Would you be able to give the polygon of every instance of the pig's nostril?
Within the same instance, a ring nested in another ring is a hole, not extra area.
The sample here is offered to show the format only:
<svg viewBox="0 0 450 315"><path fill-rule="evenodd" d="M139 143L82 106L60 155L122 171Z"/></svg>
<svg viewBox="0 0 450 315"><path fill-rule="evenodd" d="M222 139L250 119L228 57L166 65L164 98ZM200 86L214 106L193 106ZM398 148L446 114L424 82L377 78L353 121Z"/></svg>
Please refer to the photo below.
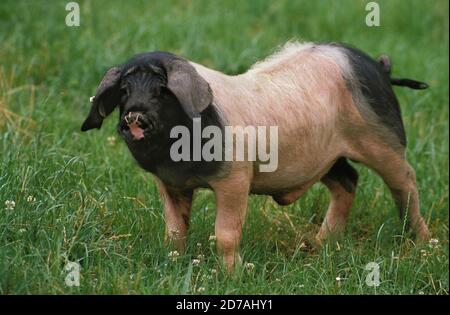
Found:
<svg viewBox="0 0 450 315"><path fill-rule="evenodd" d="M125 120L123 120L120 125L120 129L123 131L125 131L129 129L129 127Z"/></svg>
<svg viewBox="0 0 450 315"><path fill-rule="evenodd" d="M140 128L145 129L149 128L150 124L149 124L144 120L138 120L137 124L138 124Z"/></svg>

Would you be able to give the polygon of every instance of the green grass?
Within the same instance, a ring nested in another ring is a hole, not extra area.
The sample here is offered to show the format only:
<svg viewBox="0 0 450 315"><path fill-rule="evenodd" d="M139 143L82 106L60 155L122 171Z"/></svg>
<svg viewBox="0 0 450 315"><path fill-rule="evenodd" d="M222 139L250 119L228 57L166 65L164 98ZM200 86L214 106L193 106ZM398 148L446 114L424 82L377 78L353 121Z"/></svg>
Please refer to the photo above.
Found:
<svg viewBox="0 0 450 315"><path fill-rule="evenodd" d="M206 294L447 294L449 289L448 234L448 43L448 1L381 1L381 27L370 28L365 25L365 1L127 1L81 1L81 27L70 28L65 25L65 2L2 0L0 4L0 294L108 294L197 294L202 287ZM138 168L123 143L107 141L115 132L116 116L107 120L100 131L81 134L79 130L90 105L89 100L105 70L139 52L165 49L230 74L241 72L291 38L318 41L338 41L350 43L375 56L385 52L392 57L395 75L427 81L432 88L425 91L395 89L401 104L408 137L408 157L417 173L423 213L434 237L439 240L439 246L417 245L403 227L387 189L374 173L360 166L360 184L345 237L320 249L310 246L328 205L328 193L318 184L291 207L278 207L267 197L251 197L241 248L243 260L255 264L254 270L238 269L231 278L221 272L220 261L208 239L214 232L215 207L212 193L203 189L196 194L187 253L172 262L163 241L164 225L162 205L150 175ZM80 287L66 287L64 265L69 261L79 261L82 267ZM381 285L377 288L366 286L364 265L373 261L380 264ZM196 255L205 255L200 265L190 267ZM17 203L13 210L4 209L6 199ZM33 202L26 201L29 194L37 199Z"/></svg>

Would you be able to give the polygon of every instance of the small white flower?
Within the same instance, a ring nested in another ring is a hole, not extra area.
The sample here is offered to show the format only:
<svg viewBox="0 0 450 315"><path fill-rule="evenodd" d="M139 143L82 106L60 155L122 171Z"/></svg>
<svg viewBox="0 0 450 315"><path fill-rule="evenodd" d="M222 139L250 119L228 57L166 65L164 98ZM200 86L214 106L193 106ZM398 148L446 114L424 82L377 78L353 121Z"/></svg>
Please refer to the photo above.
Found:
<svg viewBox="0 0 450 315"><path fill-rule="evenodd" d="M424 292L423 291L419 291L418 294L420 295L424 295Z"/></svg>
<svg viewBox="0 0 450 315"><path fill-rule="evenodd" d="M14 210L15 206L15 202L11 200L6 200L5 202L6 210Z"/></svg>
<svg viewBox="0 0 450 315"><path fill-rule="evenodd" d="M426 250L422 249L421 251L420 249L420 252L423 257L427 257L428 256L428 252Z"/></svg>
<svg viewBox="0 0 450 315"><path fill-rule="evenodd" d="M210 243L211 242L215 242L217 238L216 239L216 235L210 235L209 238Z"/></svg>
<svg viewBox="0 0 450 315"><path fill-rule="evenodd" d="M430 248L434 248L438 246L439 244L439 240L435 238L433 238L429 240L429 246Z"/></svg>
<svg viewBox="0 0 450 315"><path fill-rule="evenodd" d="M197 290L198 293L201 293L205 291L205 288L203 287L199 287Z"/></svg>
<svg viewBox="0 0 450 315"><path fill-rule="evenodd" d="M107 136L107 141L109 145L113 146L116 142L116 137L114 136L109 136L108 138Z"/></svg>
<svg viewBox="0 0 450 315"><path fill-rule="evenodd" d="M210 270L211 274L216 274L217 272L217 270L213 268L211 269Z"/></svg>
<svg viewBox="0 0 450 315"><path fill-rule="evenodd" d="M281 279L280 278L276 278L275 281L277 282L281 282Z"/></svg>
<svg viewBox="0 0 450 315"><path fill-rule="evenodd" d="M32 203L36 201L36 198L34 196L30 195L27 197L27 202L30 203Z"/></svg>
<svg viewBox="0 0 450 315"><path fill-rule="evenodd" d="M19 233L25 233L27 230L25 228L21 228L17 231L19 231Z"/></svg>
<svg viewBox="0 0 450 315"><path fill-rule="evenodd" d="M201 261L198 259L193 259L192 262L193 267L194 266L198 266L199 265Z"/></svg>
<svg viewBox="0 0 450 315"><path fill-rule="evenodd" d="M245 263L244 267L245 265L245 267L248 271L252 271L255 267L256 266L252 263Z"/></svg>
<svg viewBox="0 0 450 315"><path fill-rule="evenodd" d="M169 251L168 257L171 258L174 262L179 256L179 255L178 251L171 251L170 253Z"/></svg>
<svg viewBox="0 0 450 315"><path fill-rule="evenodd" d="M336 276L336 281L338 282L342 282L340 281L345 280L345 278L341 278L339 275L337 278Z"/></svg>
<svg viewBox="0 0 450 315"><path fill-rule="evenodd" d="M198 256L197 254L197 259L200 260L204 260L205 256L203 254L199 254Z"/></svg>
<svg viewBox="0 0 450 315"><path fill-rule="evenodd" d="M197 247L201 247L202 245L199 241L196 245Z"/></svg>

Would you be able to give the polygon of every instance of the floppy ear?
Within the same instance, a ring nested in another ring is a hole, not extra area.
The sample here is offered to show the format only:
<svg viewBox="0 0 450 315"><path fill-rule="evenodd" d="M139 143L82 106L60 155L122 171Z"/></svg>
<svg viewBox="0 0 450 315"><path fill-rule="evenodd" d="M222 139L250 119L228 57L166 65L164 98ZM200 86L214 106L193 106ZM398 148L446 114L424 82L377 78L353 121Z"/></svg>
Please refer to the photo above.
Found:
<svg viewBox="0 0 450 315"><path fill-rule="evenodd" d="M172 60L169 65L166 65L167 79L167 87L177 98L186 114L191 118L199 117L201 112L207 108L213 102L213 95L209 84L199 75L194 67L185 60L181 59Z"/></svg>
<svg viewBox="0 0 450 315"><path fill-rule="evenodd" d="M113 67L107 71L98 87L95 95L92 100L92 106L88 116L84 122L81 128L82 131L86 131L95 128L99 129L101 126L104 118L112 112L120 101L120 96L119 85L121 74L121 69L118 67Z"/></svg>

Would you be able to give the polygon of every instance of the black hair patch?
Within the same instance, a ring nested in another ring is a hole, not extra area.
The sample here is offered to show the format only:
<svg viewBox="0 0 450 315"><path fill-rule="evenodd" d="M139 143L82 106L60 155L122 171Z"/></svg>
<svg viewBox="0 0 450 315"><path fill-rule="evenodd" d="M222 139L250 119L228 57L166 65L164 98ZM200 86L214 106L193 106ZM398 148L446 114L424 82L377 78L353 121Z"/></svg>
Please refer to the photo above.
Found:
<svg viewBox="0 0 450 315"><path fill-rule="evenodd" d="M348 58L349 62L362 93L371 109L379 118L382 123L397 136L402 145L406 147L406 137L403 122L402 122L400 106L392 88L389 75L383 68L381 64L373 59L363 52L355 48L345 45L339 44Z"/></svg>

